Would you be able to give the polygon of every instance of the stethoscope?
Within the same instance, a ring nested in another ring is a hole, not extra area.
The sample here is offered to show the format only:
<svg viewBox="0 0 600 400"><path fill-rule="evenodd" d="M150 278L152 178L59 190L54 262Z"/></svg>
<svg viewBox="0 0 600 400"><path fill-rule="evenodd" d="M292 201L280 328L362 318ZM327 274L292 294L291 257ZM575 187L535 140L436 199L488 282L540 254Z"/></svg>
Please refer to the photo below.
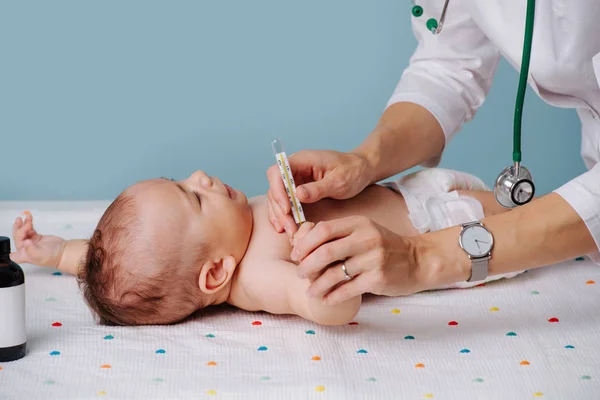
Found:
<svg viewBox="0 0 600 400"><path fill-rule="evenodd" d="M512 208L526 204L533 199L535 192L535 187L532 176L528 169L521 165L521 131L522 113L530 62L535 10L535 0L527 0L527 10L521 68L515 109L513 129L513 165L504 169L497 178L494 187L495 197L499 204L506 208ZM444 23L449 0L445 1L439 21L434 18L426 20L426 27L435 35L439 34L442 30ZM414 5L411 11L414 17L421 17L424 12L422 6Z"/></svg>

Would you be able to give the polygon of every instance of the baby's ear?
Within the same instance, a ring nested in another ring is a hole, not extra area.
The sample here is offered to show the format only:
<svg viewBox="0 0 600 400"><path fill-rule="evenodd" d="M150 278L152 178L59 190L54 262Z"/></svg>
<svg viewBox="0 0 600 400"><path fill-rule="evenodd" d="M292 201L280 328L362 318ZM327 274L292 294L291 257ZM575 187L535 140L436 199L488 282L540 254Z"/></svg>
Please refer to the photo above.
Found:
<svg viewBox="0 0 600 400"><path fill-rule="evenodd" d="M207 260L202 266L199 278L199 286L202 291L207 294L214 294L226 286L230 281L237 266L237 263L234 257L230 255L217 260L211 259Z"/></svg>

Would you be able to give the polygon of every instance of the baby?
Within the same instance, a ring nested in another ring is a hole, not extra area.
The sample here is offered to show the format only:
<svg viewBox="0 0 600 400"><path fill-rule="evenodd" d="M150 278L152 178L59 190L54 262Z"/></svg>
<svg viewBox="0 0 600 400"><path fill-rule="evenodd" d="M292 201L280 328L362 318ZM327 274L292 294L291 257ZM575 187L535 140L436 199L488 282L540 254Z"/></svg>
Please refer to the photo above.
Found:
<svg viewBox="0 0 600 400"><path fill-rule="evenodd" d="M17 251L11 255L15 261L53 267L77 276L87 303L102 324L133 325L177 323L202 308L225 303L250 311L264 311L275 314L294 314L323 325L337 325L349 323L360 310L361 295L331 307L305 293L311 282L297 277L295 264L290 259L291 244L288 236L276 232L269 223L266 196L260 196L248 200L245 194L198 170L185 180L175 181L163 178L143 181L130 186L115 199L102 216L90 240L66 240L55 236L41 235L35 231L31 214L14 222L13 233ZM386 185L371 185L354 198L342 201L327 199L303 206L307 219L313 223L355 215L365 216L399 235L414 236L422 232L476 219L503 211L480 180L467 174L439 169L422 171ZM454 220L441 221L432 217L432 204L445 215L454 215Z"/></svg>

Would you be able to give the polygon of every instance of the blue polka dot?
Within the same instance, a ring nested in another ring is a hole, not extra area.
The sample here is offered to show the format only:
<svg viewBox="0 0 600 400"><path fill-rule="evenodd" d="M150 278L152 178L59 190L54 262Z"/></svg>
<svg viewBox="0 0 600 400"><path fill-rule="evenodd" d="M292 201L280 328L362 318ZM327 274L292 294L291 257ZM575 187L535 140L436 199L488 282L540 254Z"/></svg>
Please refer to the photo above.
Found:
<svg viewBox="0 0 600 400"><path fill-rule="evenodd" d="M265 351L269 349L265 346L262 346L257 349L259 351Z"/></svg>
<svg viewBox="0 0 600 400"><path fill-rule="evenodd" d="M49 353L51 356L57 356L61 354L59 351L53 351Z"/></svg>
<svg viewBox="0 0 600 400"><path fill-rule="evenodd" d="M572 345L567 345L563 347L566 349L572 349L576 348Z"/></svg>
<svg viewBox="0 0 600 400"><path fill-rule="evenodd" d="M414 340L415 338L415 337L411 335L408 335L404 337L404 339L409 340Z"/></svg>
<svg viewBox="0 0 600 400"><path fill-rule="evenodd" d="M105 340L111 340L115 338L111 335L108 335L103 338Z"/></svg>
<svg viewBox="0 0 600 400"><path fill-rule="evenodd" d="M205 337L210 338L215 338L215 335L214 335L210 333L206 335L205 336Z"/></svg>
<svg viewBox="0 0 600 400"><path fill-rule="evenodd" d="M470 353L470 350L468 349L464 349L460 350L460 353Z"/></svg>
<svg viewBox="0 0 600 400"><path fill-rule="evenodd" d="M51 275L57 276L61 276L63 274L60 272L55 272Z"/></svg>
<svg viewBox="0 0 600 400"><path fill-rule="evenodd" d="M156 354L164 354L167 352L163 349L158 349L157 351L156 349Z"/></svg>
<svg viewBox="0 0 600 400"><path fill-rule="evenodd" d="M506 333L506 336L516 336L518 335L514 332L510 332Z"/></svg>
<svg viewBox="0 0 600 400"><path fill-rule="evenodd" d="M357 353L362 354L366 354L368 353L367 350L363 349L361 349L357 351Z"/></svg>
<svg viewBox="0 0 600 400"><path fill-rule="evenodd" d="M311 335L315 335L315 331L313 330L308 330L304 333Z"/></svg>

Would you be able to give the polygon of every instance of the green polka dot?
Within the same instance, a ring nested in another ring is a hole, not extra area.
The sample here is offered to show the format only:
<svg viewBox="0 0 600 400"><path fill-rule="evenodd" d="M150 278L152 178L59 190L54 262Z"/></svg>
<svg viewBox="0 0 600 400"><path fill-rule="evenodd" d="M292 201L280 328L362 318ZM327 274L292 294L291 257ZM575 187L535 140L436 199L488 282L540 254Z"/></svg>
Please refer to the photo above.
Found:
<svg viewBox="0 0 600 400"><path fill-rule="evenodd" d="M484 379L482 378L477 378L473 379L473 382L477 383L481 383L484 382Z"/></svg>
<svg viewBox="0 0 600 400"><path fill-rule="evenodd" d="M591 378L591 376L585 375L580 378L583 380L590 380Z"/></svg>
<svg viewBox="0 0 600 400"><path fill-rule="evenodd" d="M52 385L55 384L55 381L51 380L46 380L44 383L48 385Z"/></svg>
<svg viewBox="0 0 600 400"><path fill-rule="evenodd" d="M539 295L539 292L535 290L534 290L530 292L532 295Z"/></svg>
<svg viewBox="0 0 600 400"><path fill-rule="evenodd" d="M154 382L162 382L165 380L162 378L155 378L151 380Z"/></svg>
<svg viewBox="0 0 600 400"><path fill-rule="evenodd" d="M377 382L377 379L373 377L368 378L366 380L370 382Z"/></svg>
<svg viewBox="0 0 600 400"><path fill-rule="evenodd" d="M267 381L271 379L271 378L267 376L263 376L262 378L261 376L261 381Z"/></svg>
<svg viewBox="0 0 600 400"><path fill-rule="evenodd" d="M50 297L46 298L46 301L49 302L53 302L57 301L57 299L53 297Z"/></svg>

